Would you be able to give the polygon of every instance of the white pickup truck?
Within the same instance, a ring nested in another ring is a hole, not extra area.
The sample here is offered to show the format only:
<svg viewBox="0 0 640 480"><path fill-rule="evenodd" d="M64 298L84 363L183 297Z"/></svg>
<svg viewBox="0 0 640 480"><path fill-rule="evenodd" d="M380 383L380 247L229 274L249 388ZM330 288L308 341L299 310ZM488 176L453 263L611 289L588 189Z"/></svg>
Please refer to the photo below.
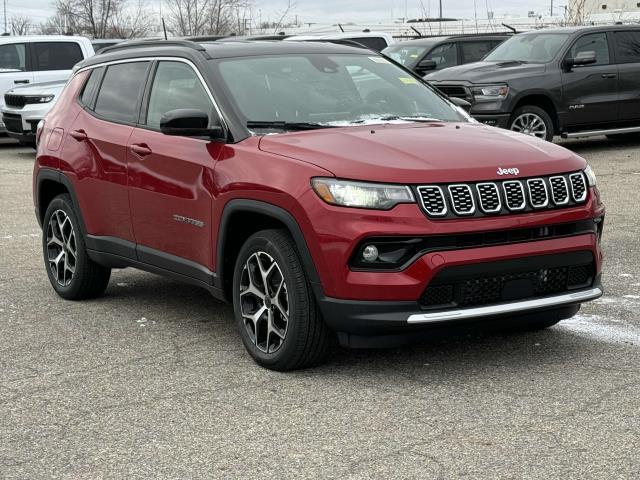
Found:
<svg viewBox="0 0 640 480"><path fill-rule="evenodd" d="M35 134L37 123L25 125L22 121L21 108L9 107L5 110L5 93L15 87L53 81L66 81L71 74L73 66L78 62L94 54L94 50L90 40L84 37L66 36L23 36L19 37L0 37L0 106L3 112L3 120L0 124L0 132L27 134L32 130ZM40 97L37 102L46 103L46 97Z"/></svg>

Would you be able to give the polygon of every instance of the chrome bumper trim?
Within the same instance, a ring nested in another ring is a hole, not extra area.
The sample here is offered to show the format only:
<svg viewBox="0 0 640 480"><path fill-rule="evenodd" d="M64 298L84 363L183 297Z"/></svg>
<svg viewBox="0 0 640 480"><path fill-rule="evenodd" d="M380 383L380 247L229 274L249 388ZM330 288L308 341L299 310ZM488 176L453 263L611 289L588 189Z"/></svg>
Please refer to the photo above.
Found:
<svg viewBox="0 0 640 480"><path fill-rule="evenodd" d="M578 303L595 299L603 295L601 288L596 288L565 294L529 300L499 304L488 306L445 311L440 312L415 314L408 316L407 323L423 323L438 322L450 320L456 320L512 313L566 304Z"/></svg>

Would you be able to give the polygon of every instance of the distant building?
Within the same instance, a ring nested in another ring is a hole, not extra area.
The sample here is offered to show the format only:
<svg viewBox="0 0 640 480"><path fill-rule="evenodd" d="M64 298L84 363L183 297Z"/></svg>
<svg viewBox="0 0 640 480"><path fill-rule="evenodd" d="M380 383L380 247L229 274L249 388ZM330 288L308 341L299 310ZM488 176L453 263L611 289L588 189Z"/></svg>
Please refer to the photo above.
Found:
<svg viewBox="0 0 640 480"><path fill-rule="evenodd" d="M574 10L579 10L580 8L585 16L610 13L621 13L640 12L640 1L636 0L570 0L570 8Z"/></svg>

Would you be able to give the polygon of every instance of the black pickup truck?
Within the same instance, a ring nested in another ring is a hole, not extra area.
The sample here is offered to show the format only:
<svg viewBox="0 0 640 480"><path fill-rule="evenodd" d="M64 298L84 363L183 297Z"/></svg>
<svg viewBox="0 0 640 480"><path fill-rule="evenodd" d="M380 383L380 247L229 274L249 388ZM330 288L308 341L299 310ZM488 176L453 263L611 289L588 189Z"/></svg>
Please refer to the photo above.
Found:
<svg viewBox="0 0 640 480"><path fill-rule="evenodd" d="M428 74L425 79L446 96L464 99L471 103L471 115L481 122L550 140L557 134L565 138L605 135L611 138L640 137L640 26L628 25L577 27L540 30L518 34L501 44L481 61Z"/></svg>

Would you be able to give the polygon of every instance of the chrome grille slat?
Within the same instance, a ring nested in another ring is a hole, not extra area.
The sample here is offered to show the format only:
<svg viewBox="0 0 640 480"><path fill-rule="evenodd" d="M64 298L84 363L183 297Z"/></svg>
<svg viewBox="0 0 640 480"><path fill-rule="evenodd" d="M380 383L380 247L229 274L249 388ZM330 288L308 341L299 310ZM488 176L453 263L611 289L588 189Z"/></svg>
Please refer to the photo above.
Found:
<svg viewBox="0 0 640 480"><path fill-rule="evenodd" d="M485 213L498 213L502 208L500 194L497 185L494 183L480 183L475 185L478 195L480 208Z"/></svg>
<svg viewBox="0 0 640 480"><path fill-rule="evenodd" d="M551 186L551 196L553 201L555 205L566 205L569 201L569 191L566 179L562 176L549 177L549 181Z"/></svg>
<svg viewBox="0 0 640 480"><path fill-rule="evenodd" d="M426 186L419 186L417 189L420 195L421 203L424 209L430 216L439 217L443 216L447 214L447 205L442 188L436 185L428 185Z"/></svg>
<svg viewBox="0 0 640 480"><path fill-rule="evenodd" d="M585 200L587 195L586 180L585 182L584 176L581 172L577 172L569 175L569 181L570 179L572 197L575 202L581 202Z"/></svg>
<svg viewBox="0 0 640 480"><path fill-rule="evenodd" d="M512 211L518 211L526 208L526 201L524 188L521 182L517 180L503 181L503 189L505 197L505 202L508 209Z"/></svg>
<svg viewBox="0 0 640 480"><path fill-rule="evenodd" d="M546 182L541 178L535 178L526 180L529 193L529 199L530 203L533 208L542 208L546 207L549 203L549 199Z"/></svg>
<svg viewBox="0 0 640 480"><path fill-rule="evenodd" d="M452 208L455 213L462 216L472 215L475 211L475 202L471 188L466 184L456 184L447 186L450 194Z"/></svg>

